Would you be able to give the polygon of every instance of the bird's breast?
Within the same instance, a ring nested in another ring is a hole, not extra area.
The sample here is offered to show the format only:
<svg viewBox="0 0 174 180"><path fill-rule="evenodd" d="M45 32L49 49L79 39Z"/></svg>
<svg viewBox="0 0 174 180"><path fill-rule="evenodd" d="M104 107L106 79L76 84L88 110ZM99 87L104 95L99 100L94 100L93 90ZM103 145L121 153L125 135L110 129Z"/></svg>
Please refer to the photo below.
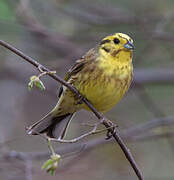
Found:
<svg viewBox="0 0 174 180"><path fill-rule="evenodd" d="M95 74L90 74L86 75L86 78L84 77L77 88L81 94L83 94L94 106L98 111L104 112L110 110L114 105L118 103L128 89L129 88L132 77L132 71L124 73L120 73L121 76L118 76L118 72L113 74L109 75L100 70L93 73ZM83 105L83 108L88 110L88 107L87 107Z"/></svg>

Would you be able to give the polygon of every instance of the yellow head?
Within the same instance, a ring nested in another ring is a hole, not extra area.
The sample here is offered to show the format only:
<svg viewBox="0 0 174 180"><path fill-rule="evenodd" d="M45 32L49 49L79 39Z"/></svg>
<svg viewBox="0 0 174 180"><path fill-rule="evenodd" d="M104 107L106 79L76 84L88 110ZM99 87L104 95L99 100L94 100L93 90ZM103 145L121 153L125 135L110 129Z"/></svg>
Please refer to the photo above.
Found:
<svg viewBox="0 0 174 180"><path fill-rule="evenodd" d="M132 54L132 50L134 49L133 41L128 35L121 33L116 33L114 34L106 37L100 42L99 47L99 53L103 54L105 56L109 56L107 55L114 57L116 57L121 52L128 52L125 54L129 53L127 54Z"/></svg>

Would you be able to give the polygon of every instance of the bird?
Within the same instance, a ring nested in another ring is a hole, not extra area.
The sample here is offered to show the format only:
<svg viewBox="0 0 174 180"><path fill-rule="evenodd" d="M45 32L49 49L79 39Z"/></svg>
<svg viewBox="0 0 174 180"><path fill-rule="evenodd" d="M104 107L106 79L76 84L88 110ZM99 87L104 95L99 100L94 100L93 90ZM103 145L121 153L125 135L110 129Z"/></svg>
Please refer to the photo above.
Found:
<svg viewBox="0 0 174 180"><path fill-rule="evenodd" d="M134 46L132 38L126 34L122 33L115 33L105 37L98 43L97 47L91 49L83 56L75 62L74 66L71 67L66 74L64 80L74 86L82 96L86 98L99 112L104 113L108 111L114 107L123 97L128 90L130 86L133 76L133 66L132 61ZM36 135L43 133L49 138L64 139L69 125L75 113L82 109L90 111L89 107L82 102L80 102L76 94L66 87L62 85L59 90L59 98L57 103L55 107L45 116L37 122L32 125L28 128L28 134Z"/></svg>

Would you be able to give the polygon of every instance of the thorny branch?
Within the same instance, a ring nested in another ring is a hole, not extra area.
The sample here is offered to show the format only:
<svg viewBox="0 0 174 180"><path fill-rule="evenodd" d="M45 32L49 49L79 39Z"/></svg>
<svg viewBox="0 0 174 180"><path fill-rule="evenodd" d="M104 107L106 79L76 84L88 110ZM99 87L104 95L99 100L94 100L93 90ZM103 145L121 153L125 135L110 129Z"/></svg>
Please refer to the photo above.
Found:
<svg viewBox="0 0 174 180"><path fill-rule="evenodd" d="M71 85L65 81L55 74L51 73L49 73L50 71L49 69L40 64L36 61L30 57L26 55L19 50L15 48L7 43L1 40L0 41L0 45L3 46L16 54L21 57L34 66L39 70L40 69L42 69L42 71L48 72L48 75L68 88L73 92L79 96L82 101L86 104L102 123L106 128L110 128L109 131L113 137L117 142L121 148L125 155L127 159L131 165L135 172L139 180L143 180L144 178L141 172L132 155L130 151L126 146L119 134L119 130L116 128L111 128L115 125L112 122L107 119L93 107L91 103L78 92L76 88L75 88Z"/></svg>

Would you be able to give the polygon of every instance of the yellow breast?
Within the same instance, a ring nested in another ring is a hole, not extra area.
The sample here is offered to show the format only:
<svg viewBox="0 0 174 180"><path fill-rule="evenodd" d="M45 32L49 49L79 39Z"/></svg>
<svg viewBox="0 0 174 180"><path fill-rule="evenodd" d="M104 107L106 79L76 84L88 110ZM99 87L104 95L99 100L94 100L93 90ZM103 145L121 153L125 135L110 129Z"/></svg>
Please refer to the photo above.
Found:
<svg viewBox="0 0 174 180"><path fill-rule="evenodd" d="M103 61L100 58L100 62L97 66L96 69L93 73L89 74L85 73L82 78L80 84L76 87L79 91L81 93L92 103L97 110L101 112L105 112L109 110L116 104L117 104L124 95L128 89L130 85L132 77L132 65L130 62L121 64L119 63L115 63L115 61L113 62L110 58L110 63ZM84 104L82 108L89 110L90 109L86 106Z"/></svg>

